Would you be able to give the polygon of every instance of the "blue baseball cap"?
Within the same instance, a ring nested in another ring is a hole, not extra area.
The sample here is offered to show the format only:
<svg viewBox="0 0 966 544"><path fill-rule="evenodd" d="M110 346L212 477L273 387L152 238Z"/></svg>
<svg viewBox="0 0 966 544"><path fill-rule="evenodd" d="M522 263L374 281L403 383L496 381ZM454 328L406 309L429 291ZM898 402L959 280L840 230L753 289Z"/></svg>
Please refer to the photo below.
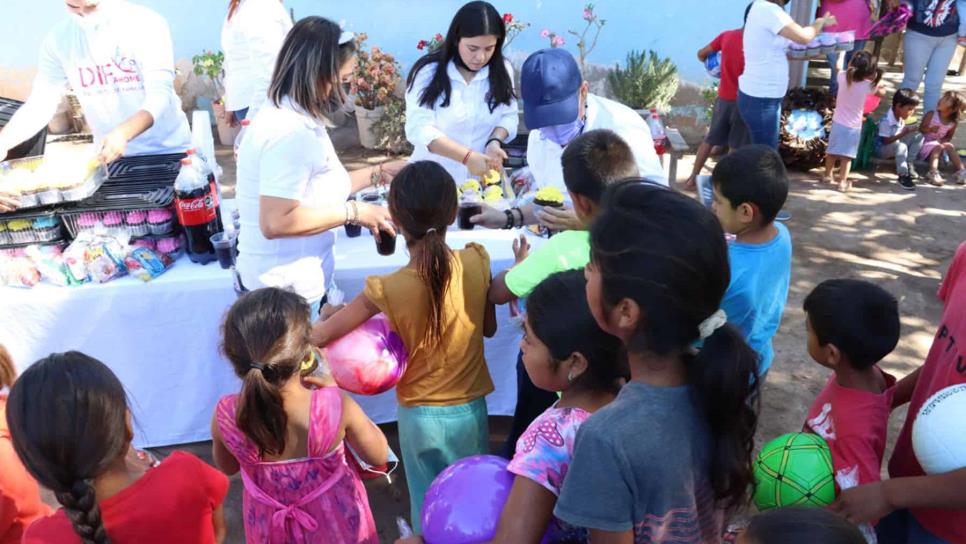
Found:
<svg viewBox="0 0 966 544"><path fill-rule="evenodd" d="M569 52L556 48L541 49L530 55L524 63L521 72L521 91L524 109L524 118L526 126L530 129L538 129L544 127L569 123L575 121L578 115L580 89L583 81L577 62Z"/></svg>

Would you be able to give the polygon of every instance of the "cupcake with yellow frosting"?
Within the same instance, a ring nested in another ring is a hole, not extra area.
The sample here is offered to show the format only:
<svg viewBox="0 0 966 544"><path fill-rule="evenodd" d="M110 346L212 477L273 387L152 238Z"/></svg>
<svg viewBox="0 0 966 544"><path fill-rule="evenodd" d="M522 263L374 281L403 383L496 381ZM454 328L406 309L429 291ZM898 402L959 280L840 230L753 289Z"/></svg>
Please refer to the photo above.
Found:
<svg viewBox="0 0 966 544"><path fill-rule="evenodd" d="M14 243L29 243L33 241L33 238L30 231L32 225L32 221L23 219L18 219L7 222L7 229L11 238Z"/></svg>
<svg viewBox="0 0 966 544"><path fill-rule="evenodd" d="M485 186L497 186L501 184L501 177L498 171L490 169L487 173L482 179Z"/></svg>
<svg viewBox="0 0 966 544"><path fill-rule="evenodd" d="M479 181L471 178L466 180L460 187L460 192L464 194L469 193L480 193L482 189Z"/></svg>
<svg viewBox="0 0 966 544"><path fill-rule="evenodd" d="M563 207L564 199L562 192L557 188L552 186L548 186L538 190L534 197L533 203L538 206L558 208Z"/></svg>

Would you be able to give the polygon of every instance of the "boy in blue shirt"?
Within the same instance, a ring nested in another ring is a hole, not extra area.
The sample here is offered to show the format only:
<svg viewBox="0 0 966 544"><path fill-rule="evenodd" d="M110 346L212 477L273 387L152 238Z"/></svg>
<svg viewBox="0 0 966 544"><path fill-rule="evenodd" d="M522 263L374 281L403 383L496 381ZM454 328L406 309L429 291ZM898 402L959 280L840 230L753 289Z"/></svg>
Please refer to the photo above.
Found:
<svg viewBox="0 0 966 544"><path fill-rule="evenodd" d="M761 145L749 145L736 151L721 160L716 166L712 175L714 194L713 209L725 231L735 236L735 240L729 245L730 284L720 307L727 313L729 322L739 328L759 355L759 376L763 381L774 359L772 339L779 327L789 288L792 251L790 234L784 225L775 221L775 217L786 201L788 190L787 172L781 158L773 148Z"/></svg>

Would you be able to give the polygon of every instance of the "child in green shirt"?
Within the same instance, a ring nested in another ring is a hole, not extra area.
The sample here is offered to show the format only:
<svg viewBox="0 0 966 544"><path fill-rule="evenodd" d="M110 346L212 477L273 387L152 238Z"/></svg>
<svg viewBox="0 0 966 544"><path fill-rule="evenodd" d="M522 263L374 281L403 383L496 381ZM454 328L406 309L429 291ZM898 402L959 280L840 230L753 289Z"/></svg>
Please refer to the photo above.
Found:
<svg viewBox="0 0 966 544"><path fill-rule="evenodd" d="M532 290L546 278L555 273L584 267L588 263L590 255L589 226L598 213L602 195L609 184L639 175L636 161L628 144L614 132L602 129L585 132L568 145L561 158L564 180L578 218L583 225L583 230L564 231L555 235L531 254L525 236L513 242L516 265L494 277L488 292L489 303L504 304L529 295ZM518 439L531 422L557 400L557 394L534 387L523 366L522 361L518 356L517 369L518 391L513 423L503 453L508 458L512 457ZM551 214L556 210L548 208L543 212Z"/></svg>

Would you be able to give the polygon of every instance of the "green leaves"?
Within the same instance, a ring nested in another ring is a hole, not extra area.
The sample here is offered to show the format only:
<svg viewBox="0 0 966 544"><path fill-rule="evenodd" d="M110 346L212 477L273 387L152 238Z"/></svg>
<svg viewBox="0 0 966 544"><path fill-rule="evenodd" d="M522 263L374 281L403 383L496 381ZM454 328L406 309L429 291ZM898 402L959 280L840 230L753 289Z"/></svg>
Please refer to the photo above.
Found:
<svg viewBox="0 0 966 544"><path fill-rule="evenodd" d="M619 101L635 109L656 108L660 111L669 111L670 102L676 93L679 85L678 71L675 64L668 58L660 58L655 51L648 51L632 51L628 53L625 67L615 66L614 71L609 74L608 78L612 91Z"/></svg>

